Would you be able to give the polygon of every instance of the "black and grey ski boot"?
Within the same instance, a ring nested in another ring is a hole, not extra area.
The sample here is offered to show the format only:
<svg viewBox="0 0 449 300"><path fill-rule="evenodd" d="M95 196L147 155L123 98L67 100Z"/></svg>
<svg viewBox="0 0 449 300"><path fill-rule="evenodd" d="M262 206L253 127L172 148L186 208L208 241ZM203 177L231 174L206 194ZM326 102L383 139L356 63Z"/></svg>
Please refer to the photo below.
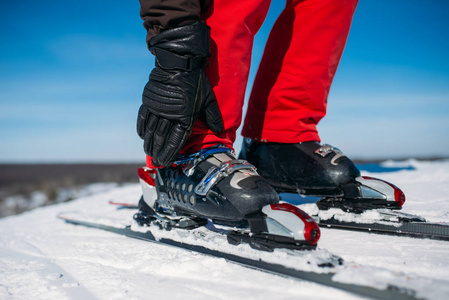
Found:
<svg viewBox="0 0 449 300"><path fill-rule="evenodd" d="M143 190L143 196L139 204L139 211L134 218L140 225L150 225L154 223L165 229L169 229L173 227L190 229L203 225L209 220L222 225L242 228L228 234L229 243L236 244L243 242L247 242L254 248L266 250L277 248L309 249L315 247L320 235L318 226L311 217L296 207L285 203L279 205L279 197L277 193L266 180L257 173L255 167L244 160L236 159L231 149L221 146L214 146L189 155L180 156L173 166L155 169L139 168L139 176Z"/></svg>
<svg viewBox="0 0 449 300"><path fill-rule="evenodd" d="M240 157L255 165L260 175L264 177L278 192L297 193L303 195L325 197L317 203L321 210L333 207L339 207L349 211L361 211L374 208L391 208L400 209L406 199L401 190L392 184L378 179L362 176L353 162L338 149L327 144L321 145L317 142L309 142L292 144L280 143L262 143L245 138Z"/></svg>
<svg viewBox="0 0 449 300"><path fill-rule="evenodd" d="M260 210L263 206L279 202L279 196L266 180L257 174L254 166L243 160L238 160L229 148L219 146L205 149L191 155L180 156L173 166L156 169L154 181L157 194L150 197L144 193L144 204L160 214L173 216L209 218L218 221L238 224L245 219L246 215Z"/></svg>

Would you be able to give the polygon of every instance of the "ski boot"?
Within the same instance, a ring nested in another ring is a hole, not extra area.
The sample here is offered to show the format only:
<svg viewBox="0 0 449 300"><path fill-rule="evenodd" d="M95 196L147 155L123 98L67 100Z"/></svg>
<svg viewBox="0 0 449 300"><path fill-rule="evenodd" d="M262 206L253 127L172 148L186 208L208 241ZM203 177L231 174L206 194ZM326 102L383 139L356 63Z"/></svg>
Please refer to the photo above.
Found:
<svg viewBox="0 0 449 300"><path fill-rule="evenodd" d="M319 210L326 210L333 207L340 208L344 211L359 213L371 209L383 208L400 209L405 201L405 195L401 190L392 184L382 180L361 175L354 163L338 149L327 144L321 145L317 142L307 142L294 144L276 143L262 143L245 138L240 156L257 167L258 171L278 192L293 193L298 193L304 196L317 196L323 198L317 202Z"/></svg>
<svg viewBox="0 0 449 300"><path fill-rule="evenodd" d="M270 251L275 248L311 249L316 246L320 234L318 226L311 217L293 205L287 204L279 204L279 197L277 193L264 178L258 175L254 166L243 160L236 159L231 149L221 146L207 148L193 154L180 156L173 166L158 169L140 168L138 172L143 191L143 195L139 204L139 211L134 218L140 225L148 225L155 223L162 228L169 229L174 227L190 229L206 224L208 219L215 223L229 227L239 228L228 232L228 240L230 244L249 243L253 248Z"/></svg>

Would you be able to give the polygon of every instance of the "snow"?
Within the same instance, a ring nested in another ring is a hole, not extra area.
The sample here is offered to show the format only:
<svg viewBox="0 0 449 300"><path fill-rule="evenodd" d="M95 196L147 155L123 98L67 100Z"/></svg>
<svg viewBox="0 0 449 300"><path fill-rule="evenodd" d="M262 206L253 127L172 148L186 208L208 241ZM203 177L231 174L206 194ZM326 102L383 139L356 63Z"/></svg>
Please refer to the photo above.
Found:
<svg viewBox="0 0 449 300"><path fill-rule="evenodd" d="M68 224L56 218L59 212L80 211L94 215L103 215L106 221L112 216L118 218L119 222L130 222L133 210L119 210L108 201L135 203L141 195L140 185L133 184L125 186L95 186L94 194L81 197L73 201L41 208L15 216L0 219L0 299L155 299L159 298L216 299L362 299L355 295L307 282L280 277L250 269L219 259L213 258L183 250L133 239L98 230ZM357 282L369 280L380 285L388 281L404 286L411 286L419 291L419 296L429 299L449 299L449 242L379 235L328 229L323 229L319 247L342 257L349 264L363 265L363 268L352 268L338 274L338 281ZM400 186L407 196L404 212L420 215L433 222L449 222L449 161L421 162L411 160L403 162L386 162L381 166L400 170L387 173L375 173L363 172L363 174L384 179ZM218 240L219 247L239 250ZM265 259L270 260L270 253L264 253ZM187 235L185 239L192 239L193 235ZM282 252L273 254L282 257Z"/></svg>

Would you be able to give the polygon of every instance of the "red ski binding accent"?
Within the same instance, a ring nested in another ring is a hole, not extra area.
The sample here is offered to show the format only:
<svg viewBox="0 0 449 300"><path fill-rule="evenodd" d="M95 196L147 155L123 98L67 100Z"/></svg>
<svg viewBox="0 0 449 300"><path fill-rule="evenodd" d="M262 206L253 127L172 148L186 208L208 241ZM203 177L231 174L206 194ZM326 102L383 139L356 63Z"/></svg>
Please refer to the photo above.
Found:
<svg viewBox="0 0 449 300"><path fill-rule="evenodd" d="M304 224L304 236L305 240L311 245L317 245L318 241L320 237L320 230L318 225L313 218L303 211L295 206L287 203L281 203L279 204L271 204L270 206L272 210L276 210L285 211L292 213L302 220Z"/></svg>
<svg viewBox="0 0 449 300"><path fill-rule="evenodd" d="M374 180L382 182L386 184L391 187L394 191L394 199L398 206L401 207L402 207L406 200L405 194L402 192L403 191L393 184L384 180L367 176L362 176L363 179L368 180Z"/></svg>
<svg viewBox="0 0 449 300"><path fill-rule="evenodd" d="M138 168L138 175L140 179L141 179L151 186L155 186L156 169L153 169L145 167L140 167L142 168Z"/></svg>

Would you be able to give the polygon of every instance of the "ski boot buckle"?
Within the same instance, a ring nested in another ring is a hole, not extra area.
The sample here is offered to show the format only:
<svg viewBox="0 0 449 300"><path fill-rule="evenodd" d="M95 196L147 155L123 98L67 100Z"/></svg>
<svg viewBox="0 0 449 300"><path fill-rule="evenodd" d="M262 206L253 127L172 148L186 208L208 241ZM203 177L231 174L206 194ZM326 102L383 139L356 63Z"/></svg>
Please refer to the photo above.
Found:
<svg viewBox="0 0 449 300"><path fill-rule="evenodd" d="M194 172L197 165L206 159L210 156L214 154L223 153L232 153L231 149L223 146L222 144L217 146L203 149L193 154L185 156L181 156L178 160L173 163L179 165L187 165L183 169L184 174L190 177Z"/></svg>
<svg viewBox="0 0 449 300"><path fill-rule="evenodd" d="M206 195L209 190L218 182L223 178L230 175L235 172L239 170L243 170L245 169L256 173L256 168L245 160L240 160L232 160L225 162L221 163L219 167L211 167L206 175L195 188L195 193L202 196Z"/></svg>

